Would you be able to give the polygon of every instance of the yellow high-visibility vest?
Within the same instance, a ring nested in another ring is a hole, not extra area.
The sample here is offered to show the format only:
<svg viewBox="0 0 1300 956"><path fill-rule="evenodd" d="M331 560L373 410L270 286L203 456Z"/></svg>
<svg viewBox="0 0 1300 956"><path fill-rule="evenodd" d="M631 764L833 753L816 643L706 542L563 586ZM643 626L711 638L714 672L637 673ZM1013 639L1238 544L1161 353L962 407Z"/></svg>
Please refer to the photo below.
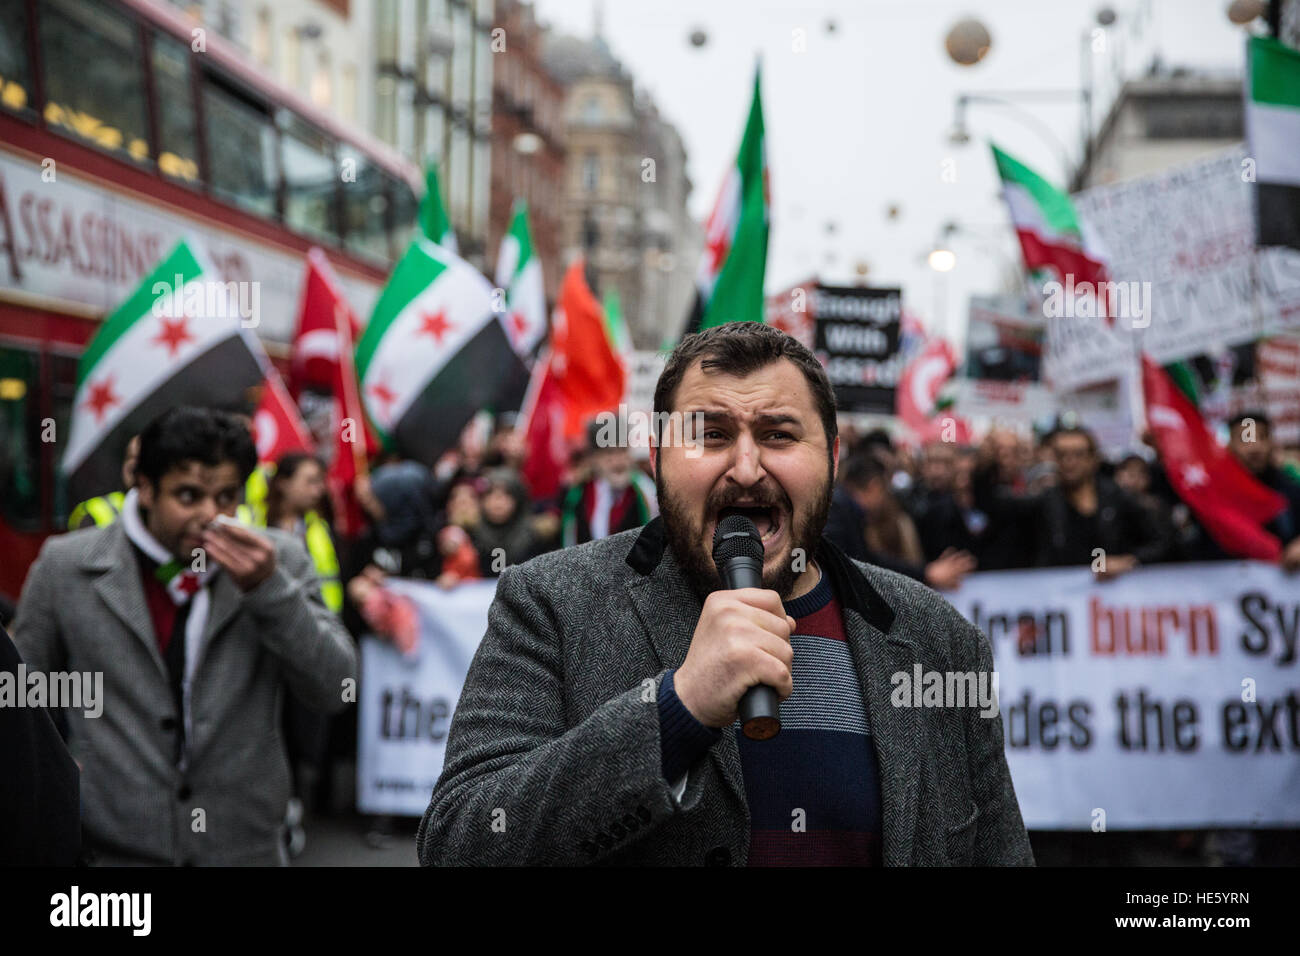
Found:
<svg viewBox="0 0 1300 956"><path fill-rule="evenodd" d="M245 487L245 502L237 510L238 517L246 523L260 527L265 527L267 522L267 500L269 493L269 481L275 470L273 465L257 466L250 474Z"/></svg>
<svg viewBox="0 0 1300 956"><path fill-rule="evenodd" d="M95 497L82 502L75 507L68 520L69 530L77 530L88 515L93 519L95 525L100 527L112 524L120 513L124 505L125 492L113 492L106 495Z"/></svg>
<svg viewBox="0 0 1300 956"><path fill-rule="evenodd" d="M305 515L306 530L305 534L306 546L311 556L321 583L321 592L324 603L333 612L340 613L343 606L343 590L340 579L338 559L327 523L316 512L312 511Z"/></svg>

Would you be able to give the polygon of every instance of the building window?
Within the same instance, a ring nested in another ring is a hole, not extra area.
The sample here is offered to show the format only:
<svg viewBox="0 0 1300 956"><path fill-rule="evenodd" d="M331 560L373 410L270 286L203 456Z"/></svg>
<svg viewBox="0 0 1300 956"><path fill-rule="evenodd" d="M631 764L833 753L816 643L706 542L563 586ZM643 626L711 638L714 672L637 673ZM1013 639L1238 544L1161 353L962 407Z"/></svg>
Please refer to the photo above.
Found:
<svg viewBox="0 0 1300 956"><path fill-rule="evenodd" d="M252 46L252 52L257 61L264 67L270 68L272 61L272 38L273 34L270 9L264 6L259 10L255 25Z"/></svg>
<svg viewBox="0 0 1300 956"><path fill-rule="evenodd" d="M41 6L41 50L44 66L46 94L45 115L46 123L87 140L109 151L123 153L140 162L150 159L151 152L146 133L146 114L142 72L143 61L134 22L113 8L80 0L50 0Z"/></svg>
<svg viewBox="0 0 1300 956"><path fill-rule="evenodd" d="M314 104L325 110L329 110L332 105L332 80L330 56L327 52L321 51L318 57L316 68L312 78L311 87L311 99Z"/></svg>
<svg viewBox="0 0 1300 956"><path fill-rule="evenodd" d="M348 64L341 69L338 111L340 116L346 121L355 122L357 114L357 77L356 66Z"/></svg>
<svg viewBox="0 0 1300 956"><path fill-rule="evenodd" d="M283 69L282 77L285 84L296 91L299 87L301 82L301 42L296 28L291 26L285 30Z"/></svg>
<svg viewBox="0 0 1300 956"><path fill-rule="evenodd" d="M602 106L600 97L595 94L590 94L583 100L582 111L582 118L585 123L599 123L602 117Z"/></svg>
<svg viewBox="0 0 1300 956"><path fill-rule="evenodd" d="M5 24L0 30L0 105L11 111L23 111L30 108L31 70L27 47L27 9L25 0L0 0L0 23Z"/></svg>
<svg viewBox="0 0 1300 956"><path fill-rule="evenodd" d="M597 191L600 181L600 163L598 155L593 152L589 152L583 157L582 172L582 187L585 192L591 193Z"/></svg>
<svg viewBox="0 0 1300 956"><path fill-rule="evenodd" d="M191 95L189 47L169 35L155 32L152 37L152 65L158 110L158 132L160 138L158 160L159 169L166 175L189 182L198 182L199 168L195 151L196 125Z"/></svg>

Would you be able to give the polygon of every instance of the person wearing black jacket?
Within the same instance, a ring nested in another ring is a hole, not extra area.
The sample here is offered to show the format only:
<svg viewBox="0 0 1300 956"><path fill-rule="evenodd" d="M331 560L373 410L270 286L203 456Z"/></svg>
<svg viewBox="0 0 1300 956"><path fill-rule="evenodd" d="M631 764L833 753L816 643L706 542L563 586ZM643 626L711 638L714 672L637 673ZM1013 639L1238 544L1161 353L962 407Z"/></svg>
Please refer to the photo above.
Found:
<svg viewBox="0 0 1300 956"><path fill-rule="evenodd" d="M1256 479L1286 499L1288 506L1265 526L1268 532L1278 538L1282 546L1282 567L1288 571L1300 570L1300 485L1275 464L1270 419L1261 411L1247 411L1234 416L1229 423L1229 449Z"/></svg>
<svg viewBox="0 0 1300 956"><path fill-rule="evenodd" d="M1091 565L1100 578L1115 577L1137 566L1166 560L1172 543L1160 533L1146 510L1111 480L1098 474L1100 459L1094 437L1085 428L1061 426L1046 437L1058 470L1058 486L1034 495L1014 495L995 487L987 461L977 468L974 483L977 506L989 514L993 522L1019 525L1032 529L1031 540L1035 543L1035 566L1044 567Z"/></svg>
<svg viewBox="0 0 1300 956"><path fill-rule="evenodd" d="M80 813L80 773L49 713L42 706L0 706L0 827L0 865L49 866L71 866L78 862L81 850ZM22 659L7 632L0 627L0 674L5 674L17 694L26 696L27 686L17 686L18 669Z"/></svg>
<svg viewBox="0 0 1300 956"><path fill-rule="evenodd" d="M974 569L975 561L968 552L947 548L940 556L926 564L914 563L892 555L870 549L865 541L869 510L877 498L890 493L887 486L885 468L870 451L861 451L846 460L840 471L840 482L835 486L823 535L842 549L849 557L909 576L939 590L955 589L964 577Z"/></svg>

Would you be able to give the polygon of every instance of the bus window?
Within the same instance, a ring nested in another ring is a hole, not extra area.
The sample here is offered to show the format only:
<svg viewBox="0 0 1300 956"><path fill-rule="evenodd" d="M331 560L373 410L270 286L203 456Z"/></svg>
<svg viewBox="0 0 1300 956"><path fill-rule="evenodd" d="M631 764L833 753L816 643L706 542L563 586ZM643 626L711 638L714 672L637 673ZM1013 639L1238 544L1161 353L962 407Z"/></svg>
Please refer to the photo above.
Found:
<svg viewBox="0 0 1300 956"><path fill-rule="evenodd" d="M159 144L158 167L166 175L192 183L199 181L199 169L195 153L196 125L191 94L188 46L167 34L155 31L152 35L152 66L157 105Z"/></svg>
<svg viewBox="0 0 1300 956"><path fill-rule="evenodd" d="M277 178L275 154L275 132L266 108L232 89L213 76L204 77L203 104L209 176L214 193L247 210L272 218L276 211L275 194Z"/></svg>
<svg viewBox="0 0 1300 956"><path fill-rule="evenodd" d="M392 253L395 258L401 256L406 250L413 238L418 206L418 201L411 186L403 179L387 176L393 207L390 231Z"/></svg>
<svg viewBox="0 0 1300 956"><path fill-rule="evenodd" d="M279 115L281 132L281 158L285 192L284 221L287 226L306 235L338 242L339 232L337 220L336 187L340 179L334 164L332 143L325 135L287 111L281 111Z"/></svg>
<svg viewBox="0 0 1300 956"><path fill-rule="evenodd" d="M386 227L388 203L385 186L386 181L379 167L354 148L343 143L340 147L341 175L343 188L345 239L347 249L386 262L390 260Z"/></svg>
<svg viewBox="0 0 1300 956"><path fill-rule="evenodd" d="M40 443L42 426L38 397L39 358L35 351L0 346L0 511L6 523L17 530L39 530L41 526Z"/></svg>
<svg viewBox="0 0 1300 956"><path fill-rule="evenodd" d="M74 134L112 152L123 153L142 163L152 156L146 134L146 114L138 31L134 22L111 7L89 0L46 0L40 6L40 43L45 82L44 116L47 125Z"/></svg>
<svg viewBox="0 0 1300 956"><path fill-rule="evenodd" d="M48 352L47 361L50 377L50 414L54 421L57 435L66 435L69 427L76 393L79 360L74 357ZM54 476L52 509L53 513L53 529L66 529L71 508L77 503L68 501L66 476L59 467L59 455L56 450L51 463Z"/></svg>
<svg viewBox="0 0 1300 956"><path fill-rule="evenodd" d="M30 109L31 71L27 47L28 34L26 0L0 0L0 106L11 111L21 112Z"/></svg>

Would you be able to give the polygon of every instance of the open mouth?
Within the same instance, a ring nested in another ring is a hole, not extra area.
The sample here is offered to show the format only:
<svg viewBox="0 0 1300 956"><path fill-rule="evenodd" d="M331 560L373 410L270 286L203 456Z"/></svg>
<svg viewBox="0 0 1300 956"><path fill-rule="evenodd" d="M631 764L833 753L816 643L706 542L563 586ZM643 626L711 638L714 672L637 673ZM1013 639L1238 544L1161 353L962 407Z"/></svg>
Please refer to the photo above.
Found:
<svg viewBox="0 0 1300 956"><path fill-rule="evenodd" d="M745 516L753 522L765 546L779 536L784 526L784 511L778 506L753 506L737 505L722 508L718 511L713 526L714 530L724 518L734 514Z"/></svg>

